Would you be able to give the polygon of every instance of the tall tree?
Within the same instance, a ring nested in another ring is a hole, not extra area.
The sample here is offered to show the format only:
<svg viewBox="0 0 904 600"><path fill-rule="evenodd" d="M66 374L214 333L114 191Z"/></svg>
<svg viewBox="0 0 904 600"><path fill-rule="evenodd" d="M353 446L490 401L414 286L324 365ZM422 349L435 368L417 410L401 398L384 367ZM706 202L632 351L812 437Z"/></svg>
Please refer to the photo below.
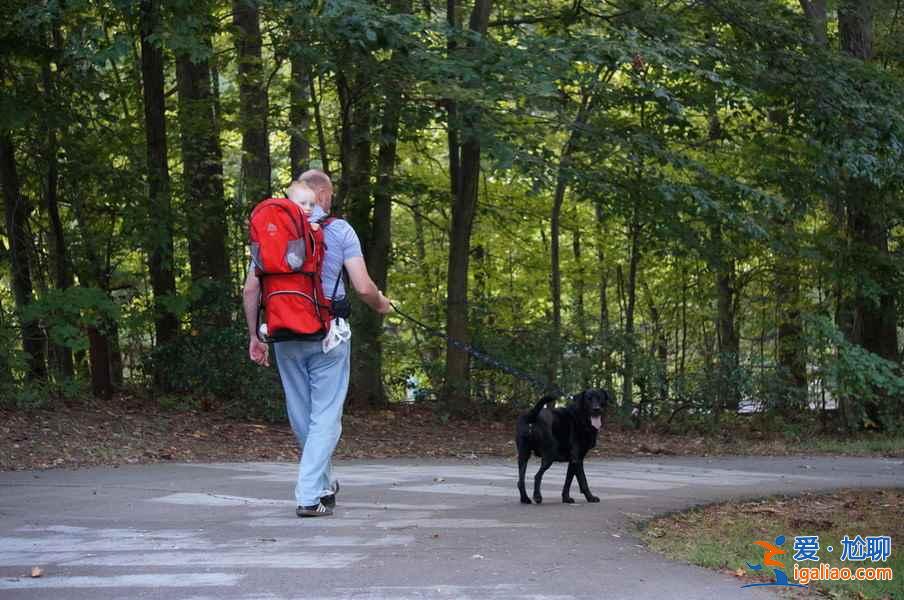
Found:
<svg viewBox="0 0 904 600"><path fill-rule="evenodd" d="M894 278L890 265L887 192L866 176L843 174L838 186L841 197L837 205L844 208L845 214L839 216L849 242L845 260L849 269L855 269L856 285L852 295L847 293L838 285L838 318L849 339L869 351L894 362L898 361L897 312L895 292L890 285ZM841 52L867 64L874 59L874 18L877 5L873 0L840 0L837 9L838 30ZM801 0L801 5L809 19L816 42L825 46L823 35L826 19L825 0ZM882 425L879 402L870 400L865 407L868 414L875 423ZM856 119L850 119L855 122L850 126L855 133L862 133L862 124ZM863 70L857 73L861 76L869 71Z"/></svg>
<svg viewBox="0 0 904 600"><path fill-rule="evenodd" d="M174 340L178 332L179 324L175 315L165 307L164 299L175 293L173 225L167 155L164 79L164 55L159 39L161 31L161 12L159 0L142 0L140 4L140 25L141 69L143 85L144 117L147 156L148 196L147 222L145 228L145 248L148 258L152 289L154 295L156 340L158 345L164 345Z"/></svg>
<svg viewBox="0 0 904 600"><path fill-rule="evenodd" d="M44 205L50 225L51 243L51 254L54 266L54 286L61 290L69 288L74 284L73 273L59 208L59 146L57 118L61 110L57 88L57 80L63 68L61 58L63 43L59 15L54 14L51 18L50 30L45 36L49 41L49 49L42 64L42 79L46 98L51 104L45 112L46 142L45 148L46 176L44 188ZM71 349L63 345L54 344L50 347L53 359L60 376L71 379L74 375Z"/></svg>
<svg viewBox="0 0 904 600"><path fill-rule="evenodd" d="M550 285L553 308L552 323L553 346L548 375L551 382L556 379L562 351L562 284L560 252L560 229L561 213L571 174L573 156L585 128L589 112L593 110L600 74L604 68L601 64L594 72L593 79L588 86L582 86L578 109L570 128L568 136L560 154L550 222L550 250L551 270Z"/></svg>
<svg viewBox="0 0 904 600"><path fill-rule="evenodd" d="M296 177L309 168L311 144L309 140L311 95L310 91L312 82L310 67L307 63L303 50L305 46L305 39L303 30L298 27L293 27L292 32L293 39L290 54L290 158L291 177Z"/></svg>
<svg viewBox="0 0 904 600"><path fill-rule="evenodd" d="M248 204L254 204L272 195L270 156L268 133L268 118L269 102L263 66L259 3L257 0L233 0L233 21L235 28L235 42L237 53L240 104L239 113L239 128L242 134L241 187L240 197Z"/></svg>
<svg viewBox="0 0 904 600"><path fill-rule="evenodd" d="M452 201L452 218L447 277L447 299L446 330L449 337L466 343L470 341L468 310L468 280L471 236L477 201L481 151L480 132L481 110L471 105L458 106L453 102L447 100ZM448 341L446 348L446 376L443 397L452 410L461 411L468 405L470 390L469 355ZM469 29L478 35L470 38L467 48L473 60L478 45L487 33L492 0L475 0L469 23ZM447 0L447 19L454 29L458 23L458 11L457 0ZM449 49L452 55L459 54L453 42Z"/></svg>
<svg viewBox="0 0 904 600"><path fill-rule="evenodd" d="M827 0L800 0L801 6L809 21L814 42L819 45L824 47L828 44L827 29Z"/></svg>
<svg viewBox="0 0 904 600"><path fill-rule="evenodd" d="M621 408L623 416L629 416L633 414L637 417L639 413L635 412L634 399L634 372L636 360L636 346L634 338L637 278L641 252L640 237L642 226L639 219L638 199L633 197L635 203L628 231L629 237L629 266L626 284L625 333L627 344L624 356L622 400Z"/></svg>
<svg viewBox="0 0 904 600"><path fill-rule="evenodd" d="M574 292L575 304L574 315L577 331L578 351L581 357L580 384L582 389L592 388L589 364L588 345L590 341L588 333L588 322L585 309L585 267L583 259L581 220L577 215L577 207L574 208L573 215L572 250L576 268L574 278Z"/></svg>
<svg viewBox="0 0 904 600"><path fill-rule="evenodd" d="M777 255L774 267L774 291L778 316L777 339L777 361L780 371L780 376L786 387L780 408L788 414L795 413L805 405L807 388L806 349L801 308L801 271L798 256ZM793 222L776 222L777 229L782 227L788 233L787 237L792 240L796 238ZM797 244L792 241L790 251L796 254Z"/></svg>
<svg viewBox="0 0 904 600"><path fill-rule="evenodd" d="M23 349L28 357L27 378L32 381L44 379L47 373L44 346L44 337L37 322L23 317L25 309L34 302L31 268L29 258L30 237L27 223L32 207L21 191L12 136L10 130L1 130L0 135L0 187L2 187L6 220L6 230L9 242L9 255L15 304L20 317L20 331Z"/></svg>
<svg viewBox="0 0 904 600"><path fill-rule="evenodd" d="M883 214L886 193L865 178L855 178L847 182L846 190L848 213L848 226L855 253L866 249L871 260L866 264L871 282L861 282L856 289L853 340L870 351L895 363L898 359L896 298L889 286L890 280L888 271L883 265L888 263L889 253L887 215ZM873 21L875 6L873 0L843 0L838 6L838 24L842 48L848 55L866 62L873 59ZM881 291L876 298L868 289L878 283Z"/></svg>
<svg viewBox="0 0 904 600"><path fill-rule="evenodd" d="M716 331L717 335L719 373L716 403L713 414L714 418L718 423L722 409L737 409L740 397L733 377L740 363L740 337L736 325L737 285L736 264L731 252L723 242L722 224L717 223L712 226L713 232L712 236L717 256L714 260L715 286L717 301Z"/></svg>
<svg viewBox="0 0 904 600"><path fill-rule="evenodd" d="M219 136L220 131L213 88L209 61L212 51L210 38L213 25L208 7L202 3L200 8L203 12L195 20L201 25L191 33L198 39L188 41L201 48L184 47L177 54L176 62L185 203L190 268L193 282L201 287L203 305L223 306L219 298L229 279L229 271L226 236L227 232L223 177L222 155ZM223 325L228 321L229 313L221 309L216 311L215 321ZM187 19L192 16L192 11L183 5L176 15Z"/></svg>
<svg viewBox="0 0 904 600"><path fill-rule="evenodd" d="M389 258L391 246L391 215L392 199L395 192L395 179L401 111L403 102L404 76L402 72L402 63L406 51L404 47L396 47L393 52L383 77L384 90L377 160L377 184L373 191L373 210L365 243L365 253L368 270L378 287L385 292L388 285ZM380 339L383 328L383 316L368 310L359 310L355 325L357 343L353 347L352 366L354 373L349 395L355 402L375 406L383 406L388 402L383 384L383 347ZM392 11L397 14L409 13L411 9L411 0L393 0Z"/></svg>
<svg viewBox="0 0 904 600"><path fill-rule="evenodd" d="M363 48L353 40L342 40L337 57L336 85L340 104L340 151L341 177L338 193L333 206L334 212L344 214L361 239L366 261L372 261L370 245L373 211L371 176L373 172L371 121L374 105L375 65L369 48ZM356 301L352 315L352 325L359 343L352 344L352 375L348 398L350 405L379 405L385 403L385 393L378 369L381 360L379 342L379 319L374 318L367 307Z"/></svg>
<svg viewBox="0 0 904 600"><path fill-rule="evenodd" d="M602 354L599 366L603 373L603 382L607 390L612 390L613 384L611 361L612 350L610 341L611 331L608 302L609 270L606 261L605 237L603 229L604 215L602 203L597 201L595 205L595 224L597 265L599 270L599 280L598 284L599 296L599 327L597 335L597 342Z"/></svg>

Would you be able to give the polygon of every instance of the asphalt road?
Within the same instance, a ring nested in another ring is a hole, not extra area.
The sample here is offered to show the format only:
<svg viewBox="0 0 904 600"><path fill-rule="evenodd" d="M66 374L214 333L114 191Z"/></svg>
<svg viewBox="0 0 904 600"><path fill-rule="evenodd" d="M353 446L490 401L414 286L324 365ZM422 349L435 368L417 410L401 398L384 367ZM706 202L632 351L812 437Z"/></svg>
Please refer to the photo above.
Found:
<svg viewBox="0 0 904 600"><path fill-rule="evenodd" d="M892 459L751 457L747 458L666 458L593 461L587 468L589 483L602 502L588 505L573 484L574 505L559 502L565 467L557 464L545 474L543 506L518 503L515 462L501 460L447 461L345 461L334 466L342 485L335 517L296 519L291 498L296 466L274 463L151 465L69 471L0 473L0 599L122 599L126 598L272 600L307 599L560 599L577 598L738 599L776 598L771 591L743 589L733 577L670 561L644 550L635 536L634 522L656 514L725 499L850 487L904 487L904 460ZM43 570L41 578L28 576L35 565ZM531 477L539 462L529 465Z"/></svg>

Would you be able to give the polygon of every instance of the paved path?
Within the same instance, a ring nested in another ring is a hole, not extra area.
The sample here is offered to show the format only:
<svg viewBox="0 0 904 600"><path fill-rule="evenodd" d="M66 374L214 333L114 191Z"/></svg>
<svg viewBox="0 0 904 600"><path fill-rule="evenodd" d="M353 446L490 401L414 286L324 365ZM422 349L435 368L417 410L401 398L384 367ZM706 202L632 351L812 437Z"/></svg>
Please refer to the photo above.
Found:
<svg viewBox="0 0 904 600"><path fill-rule="evenodd" d="M500 599L637 598L677 599L776 598L764 590L742 590L734 578L669 561L644 551L635 536L632 521L697 504L732 498L843 487L904 487L904 461L897 459L768 458L595 460L587 468L590 486L603 502L587 505L574 485L575 505L562 505L559 499L565 467L556 464L544 479L545 505L521 506L517 500L515 463L508 461L348 461L335 465L342 487L336 517L298 520L290 497L295 475L294 465L277 463L139 466L71 471L0 473L0 599L104 599L117 598L285 600L292 599ZM44 568L43 578L27 577L32 565Z"/></svg>

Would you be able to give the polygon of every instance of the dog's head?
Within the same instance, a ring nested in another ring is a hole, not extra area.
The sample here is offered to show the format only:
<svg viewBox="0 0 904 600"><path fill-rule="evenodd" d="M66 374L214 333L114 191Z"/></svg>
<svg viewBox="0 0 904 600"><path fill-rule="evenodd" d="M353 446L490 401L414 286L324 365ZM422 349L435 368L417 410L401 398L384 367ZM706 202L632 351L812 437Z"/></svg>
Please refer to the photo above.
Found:
<svg viewBox="0 0 904 600"><path fill-rule="evenodd" d="M603 389L587 389L573 396L573 400L580 414L587 417L591 424L596 430L600 430L603 426L610 397L608 392Z"/></svg>

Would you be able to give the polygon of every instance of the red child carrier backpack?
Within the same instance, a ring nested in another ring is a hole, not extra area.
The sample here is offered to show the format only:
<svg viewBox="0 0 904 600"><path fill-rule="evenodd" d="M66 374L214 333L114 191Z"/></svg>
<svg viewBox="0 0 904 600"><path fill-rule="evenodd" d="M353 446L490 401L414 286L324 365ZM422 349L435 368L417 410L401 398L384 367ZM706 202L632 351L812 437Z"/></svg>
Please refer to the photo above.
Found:
<svg viewBox="0 0 904 600"><path fill-rule="evenodd" d="M322 230L315 231L300 208L288 198L272 198L262 201L253 209L249 222L249 235L255 272L261 283L260 310L258 316L258 335L263 341L270 342L289 340L320 340L328 333L331 319L328 306L322 299L321 271L325 250ZM262 331L261 322L266 323L266 332ZM265 314L262 321L260 311Z"/></svg>

